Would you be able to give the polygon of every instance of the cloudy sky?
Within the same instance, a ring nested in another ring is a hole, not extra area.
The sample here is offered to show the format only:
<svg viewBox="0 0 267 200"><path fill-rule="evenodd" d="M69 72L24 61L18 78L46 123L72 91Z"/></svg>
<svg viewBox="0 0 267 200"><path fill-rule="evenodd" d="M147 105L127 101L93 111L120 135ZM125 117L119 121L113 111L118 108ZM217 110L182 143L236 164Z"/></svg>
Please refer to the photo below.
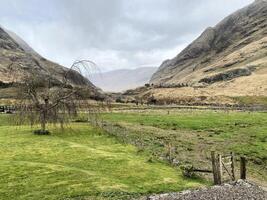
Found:
<svg viewBox="0 0 267 200"><path fill-rule="evenodd" d="M43 1L37 0L0 0L0 25L18 34L39 53L45 57L66 66L70 66L73 61L77 59L89 59L94 61L102 71L123 68L135 68L145 66L159 66L163 60L176 56L179 52L202 32L207 26L213 26L226 16L236 10L245 6L254 0L47 0Z"/></svg>

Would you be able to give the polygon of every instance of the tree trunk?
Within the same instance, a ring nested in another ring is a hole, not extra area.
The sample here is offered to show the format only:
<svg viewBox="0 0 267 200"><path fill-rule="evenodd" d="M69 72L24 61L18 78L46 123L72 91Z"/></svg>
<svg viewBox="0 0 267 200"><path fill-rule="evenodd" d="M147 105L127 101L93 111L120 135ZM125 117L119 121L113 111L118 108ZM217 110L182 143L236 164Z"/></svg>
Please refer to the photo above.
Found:
<svg viewBox="0 0 267 200"><path fill-rule="evenodd" d="M43 108L41 112L41 121L40 119L41 123L41 128L44 133L46 130L47 116L49 101L47 97L44 101L45 101Z"/></svg>
<svg viewBox="0 0 267 200"><path fill-rule="evenodd" d="M44 132L46 129L46 113L47 112L43 111L42 110L40 120L41 126L41 130Z"/></svg>

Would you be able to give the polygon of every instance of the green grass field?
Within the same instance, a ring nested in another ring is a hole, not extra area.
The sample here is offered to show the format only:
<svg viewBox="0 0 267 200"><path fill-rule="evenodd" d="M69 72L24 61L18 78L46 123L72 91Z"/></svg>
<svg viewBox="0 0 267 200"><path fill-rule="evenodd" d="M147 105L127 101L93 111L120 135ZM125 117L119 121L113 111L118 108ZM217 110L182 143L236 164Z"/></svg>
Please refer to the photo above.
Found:
<svg viewBox="0 0 267 200"><path fill-rule="evenodd" d="M175 169L162 162L155 161L150 162L148 153L139 151L133 146L121 143L115 138L109 135L103 131L92 127L86 124L75 123L71 124L63 131L55 127L50 127L52 134L48 136L37 136L32 134L33 129L28 126L16 126L12 125L12 116L0 115L0 199L28 199L49 199L47 200L60 199L127 199L144 194L183 190L187 188L198 187L208 183L199 179L187 179L183 177L179 169Z"/></svg>
<svg viewBox="0 0 267 200"><path fill-rule="evenodd" d="M128 140L134 140L138 138L146 148L160 156L165 150L163 146L169 143L176 148L176 158L184 163L191 163L198 167L208 167L209 163L210 151L214 150L221 153L226 153L233 152L238 155L245 155L249 160L249 176L253 179L258 179L265 184L267 183L267 113L251 112L238 112L210 111L170 110L169 115L167 109L159 110L133 111L133 110L103 114L104 119L128 130L127 136ZM124 137L122 134L117 137Z"/></svg>

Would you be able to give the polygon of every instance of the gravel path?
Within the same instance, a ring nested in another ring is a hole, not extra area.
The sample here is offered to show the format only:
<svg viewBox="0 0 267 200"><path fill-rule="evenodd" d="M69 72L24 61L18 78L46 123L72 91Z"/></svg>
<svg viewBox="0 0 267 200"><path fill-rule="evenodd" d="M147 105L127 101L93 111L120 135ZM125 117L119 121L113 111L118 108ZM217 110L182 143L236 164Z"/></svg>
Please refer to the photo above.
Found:
<svg viewBox="0 0 267 200"><path fill-rule="evenodd" d="M157 195L143 198L140 200L267 200L267 191L254 184L244 181L239 180L239 181L233 183L227 184L225 184L221 186L214 186L210 188L197 190L187 191L186 191L179 193L173 193Z"/></svg>

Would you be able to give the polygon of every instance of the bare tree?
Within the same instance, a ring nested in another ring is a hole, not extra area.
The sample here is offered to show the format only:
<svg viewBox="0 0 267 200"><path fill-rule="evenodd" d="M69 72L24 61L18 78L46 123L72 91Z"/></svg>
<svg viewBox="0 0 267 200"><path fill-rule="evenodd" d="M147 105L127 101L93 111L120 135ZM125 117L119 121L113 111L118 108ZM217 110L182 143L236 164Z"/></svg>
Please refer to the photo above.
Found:
<svg viewBox="0 0 267 200"><path fill-rule="evenodd" d="M95 89L87 79L88 83L81 86L77 85L71 81L71 77L75 74L90 70L90 67L96 65L92 62L87 60L75 61L70 69L65 69L62 75L62 80L58 82L58 77L48 74L47 76L38 76L33 71L24 75L23 81L19 88L19 100L20 98L17 108L18 123L30 123L31 125L40 124L41 128L40 130L35 131L35 133L42 134L48 134L47 123L60 124L62 128L64 124L71 118L76 116L79 110L83 107L88 109L88 105L85 106L86 102L86 97L91 96Z"/></svg>

